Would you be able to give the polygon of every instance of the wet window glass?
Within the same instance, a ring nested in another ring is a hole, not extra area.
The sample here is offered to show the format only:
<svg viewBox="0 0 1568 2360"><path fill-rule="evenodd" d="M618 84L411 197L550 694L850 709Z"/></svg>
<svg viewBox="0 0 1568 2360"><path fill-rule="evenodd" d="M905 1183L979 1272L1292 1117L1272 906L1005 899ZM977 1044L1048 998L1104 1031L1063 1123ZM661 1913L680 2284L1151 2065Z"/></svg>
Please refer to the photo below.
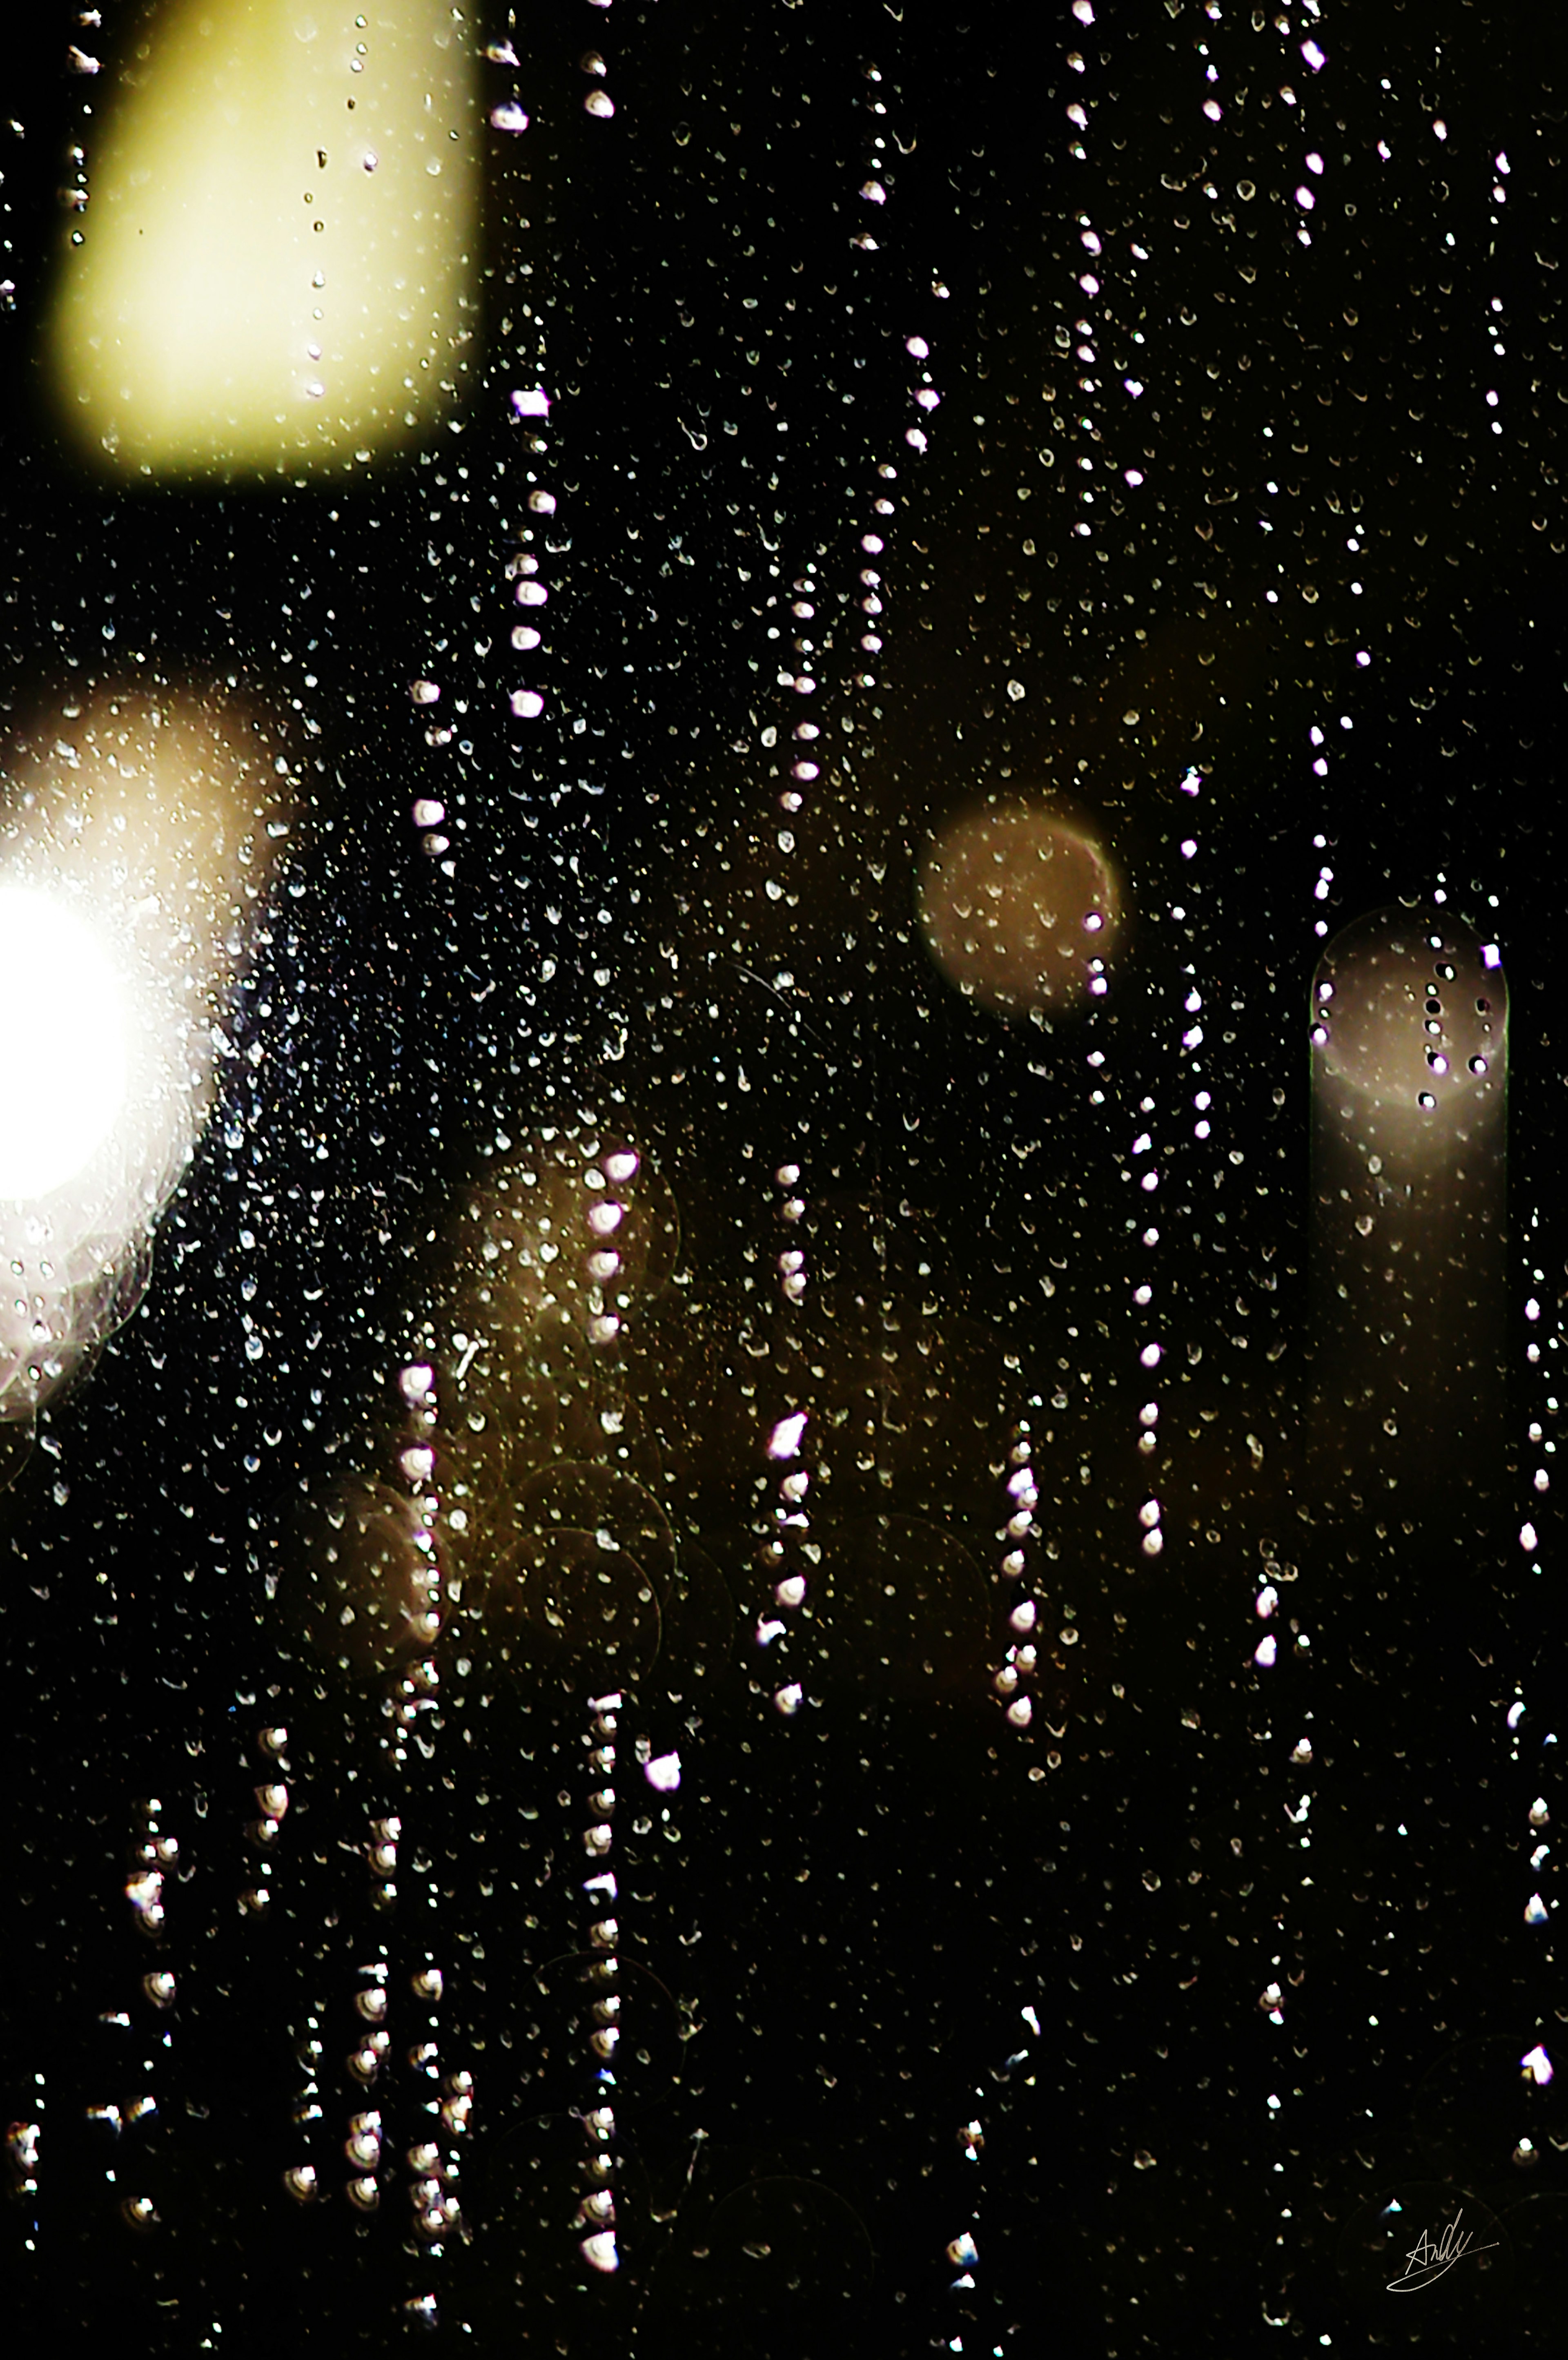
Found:
<svg viewBox="0 0 1568 2360"><path fill-rule="evenodd" d="M39 8L15 39L0 148L5 538L0 637L0 1487L11 1832L4 1950L5 2286L16 2319L146 2352L370 2348L717 2355L1133 2353L1402 2344L1556 2351L1568 2183L1554 1824L1567 1724L1554 1488L1565 1271L1552 967L1562 902L1563 40L1550 10L1059 0L1044 11L552 0L525 14L414 0Z"/></svg>

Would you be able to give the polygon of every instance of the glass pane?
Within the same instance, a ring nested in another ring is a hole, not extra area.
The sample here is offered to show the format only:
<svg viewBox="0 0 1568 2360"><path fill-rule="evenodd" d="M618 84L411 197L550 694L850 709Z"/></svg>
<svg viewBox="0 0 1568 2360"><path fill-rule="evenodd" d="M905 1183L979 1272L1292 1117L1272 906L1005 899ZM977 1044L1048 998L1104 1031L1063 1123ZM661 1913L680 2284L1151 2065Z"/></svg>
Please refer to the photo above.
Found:
<svg viewBox="0 0 1568 2360"><path fill-rule="evenodd" d="M548 5L519 22L416 1L169 0L26 27L4 159L6 517L0 896L12 1014L0 1060L0 1415L15 1863L5 1951L7 2283L19 2317L148 2350L377 2348L418 2330L473 2352L1027 2353L1042 2329L1082 2354L1415 2340L1555 2350L1552 2264L1568 2196L1557 2081L1555 1447L1563 1259L1547 938L1557 922L1563 55L1554 25L1461 9L1067 5L1039 12Z"/></svg>

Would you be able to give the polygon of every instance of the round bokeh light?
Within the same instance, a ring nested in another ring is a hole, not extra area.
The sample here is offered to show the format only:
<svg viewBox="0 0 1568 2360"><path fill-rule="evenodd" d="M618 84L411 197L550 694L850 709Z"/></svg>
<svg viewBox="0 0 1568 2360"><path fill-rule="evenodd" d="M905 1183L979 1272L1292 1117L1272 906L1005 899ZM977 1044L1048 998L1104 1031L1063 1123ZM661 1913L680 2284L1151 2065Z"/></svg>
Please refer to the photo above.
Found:
<svg viewBox="0 0 1568 2360"><path fill-rule="evenodd" d="M920 923L929 950L944 977L961 992L999 1013L1064 1009L1094 990L1116 937L1119 917L1114 877L1105 854L1083 831L1054 813L1021 804L975 806L950 819L933 842L922 865L919 889Z"/></svg>

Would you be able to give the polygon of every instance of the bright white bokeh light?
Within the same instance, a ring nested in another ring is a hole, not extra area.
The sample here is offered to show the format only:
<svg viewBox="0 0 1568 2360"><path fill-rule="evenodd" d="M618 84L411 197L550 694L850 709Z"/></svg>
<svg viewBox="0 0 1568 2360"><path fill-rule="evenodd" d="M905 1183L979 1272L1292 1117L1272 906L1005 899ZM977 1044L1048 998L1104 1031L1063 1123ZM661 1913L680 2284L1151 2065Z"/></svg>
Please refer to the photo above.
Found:
<svg viewBox="0 0 1568 2360"><path fill-rule="evenodd" d="M89 923L61 898L29 886L0 886L0 970L5 988L5 1021L0 1032L0 1199L41 1198L78 1175L106 1139L125 1099L127 1064L123 987L104 946Z"/></svg>
<svg viewBox="0 0 1568 2360"><path fill-rule="evenodd" d="M8 1020L0 1032L0 1429L26 1423L79 1373L140 1302L150 1274L153 1229L190 1164L215 1095L218 1055L234 1054L224 1020L267 901L278 846L289 836L294 803L275 727L214 687L148 691L113 683L23 724L0 761L0 967Z"/></svg>

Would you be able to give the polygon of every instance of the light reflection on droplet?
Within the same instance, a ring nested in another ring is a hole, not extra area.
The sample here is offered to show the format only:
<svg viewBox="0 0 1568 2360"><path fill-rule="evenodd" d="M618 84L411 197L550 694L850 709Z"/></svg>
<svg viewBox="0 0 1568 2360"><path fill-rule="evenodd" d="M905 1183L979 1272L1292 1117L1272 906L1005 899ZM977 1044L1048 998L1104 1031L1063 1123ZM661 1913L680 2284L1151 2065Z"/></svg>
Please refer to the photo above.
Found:
<svg viewBox="0 0 1568 2360"><path fill-rule="evenodd" d="M791 1414L778 1422L773 1428L768 1446L768 1457L777 1459L787 1459L798 1454L808 1420L808 1413L800 1412Z"/></svg>

